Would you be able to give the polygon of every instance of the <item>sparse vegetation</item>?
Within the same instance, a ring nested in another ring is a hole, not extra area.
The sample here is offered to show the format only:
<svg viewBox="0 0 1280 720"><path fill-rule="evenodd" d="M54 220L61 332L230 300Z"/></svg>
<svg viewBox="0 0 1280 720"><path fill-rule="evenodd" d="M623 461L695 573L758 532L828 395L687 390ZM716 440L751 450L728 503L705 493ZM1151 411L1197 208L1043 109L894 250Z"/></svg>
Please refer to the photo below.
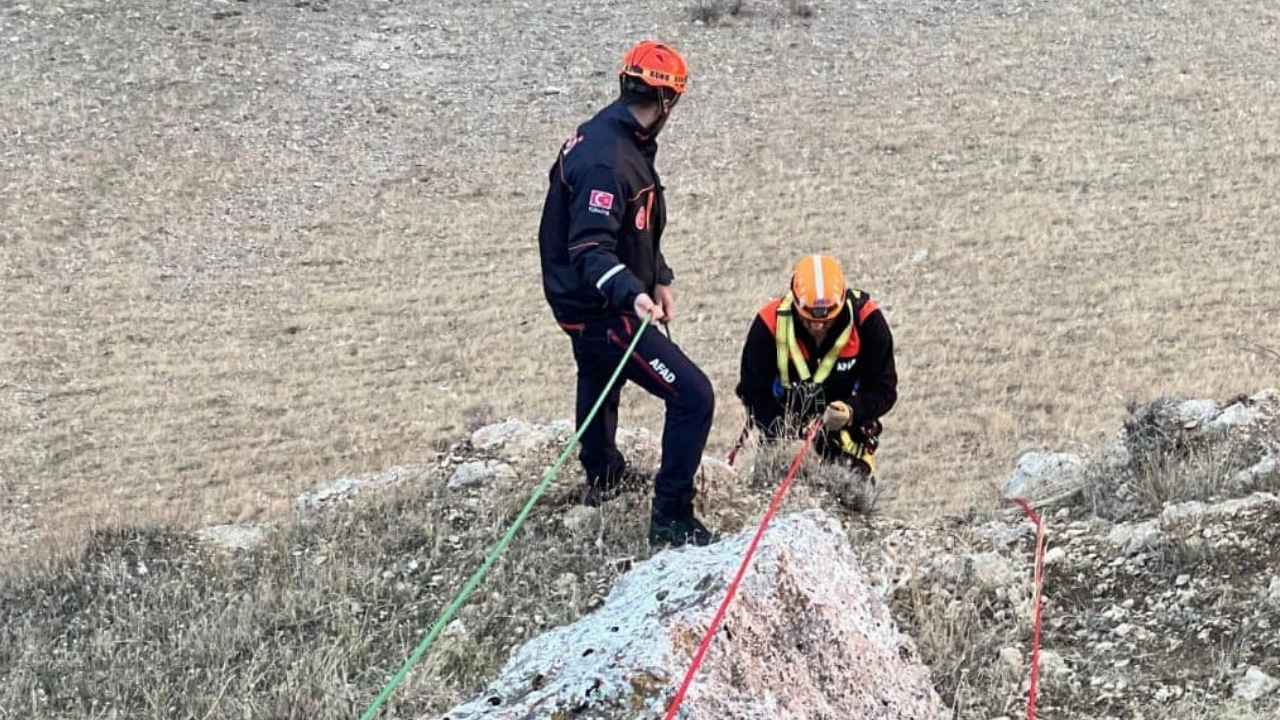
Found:
<svg viewBox="0 0 1280 720"><path fill-rule="evenodd" d="M813 4L804 0L786 0L787 11L791 16L802 18L810 18L814 16L816 11Z"/></svg>
<svg viewBox="0 0 1280 720"><path fill-rule="evenodd" d="M213 19L221 4L85 1L55 23L58 4L24 3L4 10L5 50L15 61L0 64L0 120L15 150L1 156L0 263L11 352L0 353L0 481L14 502L0 506L0 556L11 562L76 544L93 525L171 524L183 528L286 514L294 496L324 479L426 461L469 424L464 409L489 403L494 417L557 418L572 414L569 346L546 312L528 232L538 213L547 159L571 127L615 89L601 79L640 28L676 33L693 1L593 5L589 18L568 3L530 9L459 3L329 3L322 14L286 3L236 3L237 16ZM1275 359L1239 345L1242 337L1274 350L1276 278L1240 269L1275 265L1272 217L1259 213L1280 173L1250 119L1270 114L1276 27L1181 0L1167 13L1091 0L1080 6L1034 1L1009 14L988 3L820 3L821 22L788 22L786 2L746 2L733 31L683 36L694 72L689 99L674 116L659 162L671 189L671 234L663 249L680 278L679 343L714 379L719 396L710 452L724 453L739 430L732 390L742 334L797 254L825 249L857 265L857 283L888 308L898 346L903 398L886 423L880 478L898 484L898 504L922 515L960 511L1019 447L1094 440L1124 414L1114 397L1213 395L1275 381ZM662 407L636 394L625 423L658 429ZM770 55L759 71L742 64L744 42ZM450 47L446 73L426 48ZM1204 45L1165 42L1172 37L1204 37ZM298 67L284 47L316 62ZM66 46L103 61L78 62ZM1193 143L1170 136L1194 128ZM526 58L490 67L492 57Z"/></svg>
<svg viewBox="0 0 1280 720"><path fill-rule="evenodd" d="M1165 398L1143 405L1131 405L1125 425L1124 445L1129 457L1128 466L1119 469L1097 467L1085 488L1084 501L1092 511L1104 517L1119 519L1132 512L1158 513L1166 503L1210 500L1254 490L1272 490L1280 488L1280 472L1263 473L1247 484L1240 484L1239 474L1270 457L1280 456L1280 423L1264 422L1246 434L1227 432L1205 432L1198 423L1179 416L1181 401ZM1247 403L1247 398L1236 398L1236 402Z"/></svg>
<svg viewBox="0 0 1280 720"><path fill-rule="evenodd" d="M93 534L80 557L0 579L0 708L23 717L234 717L351 719L366 707L481 559L522 498L523 484L481 503L451 499L428 487L410 488L282 528L269 544L248 555L220 554L182 532L156 528L107 529ZM519 544L494 570L489 581L390 704L403 716L442 710L487 680L512 646L545 628L569 621L591 607L631 560L644 555L643 513L628 500L604 508L593 538L576 537L559 522L564 490L526 527Z"/></svg>
<svg viewBox="0 0 1280 720"><path fill-rule="evenodd" d="M979 709L987 718L1008 713L1019 698L1018 687L1023 678L1022 667L1007 665L998 662L1001 650L1011 645L1011 640L1024 638L1030 629L1018 620L1016 598L1000 598L984 595L973 587L958 587L927 581L916 574L907 587L899 590L892 599L895 616L915 640L923 661L930 669L935 685L945 704L950 708L965 707L964 717L970 717ZM1029 598L1017 598L1029 606ZM995 613L1000 613L1000 620L994 621Z"/></svg>
<svg viewBox="0 0 1280 720"><path fill-rule="evenodd" d="M744 0L697 0L694 4L689 7L689 12L692 20L709 25L714 25L727 15L732 17L736 17L742 14L744 9Z"/></svg>
<svg viewBox="0 0 1280 720"><path fill-rule="evenodd" d="M822 250L847 258L894 325L903 395L886 424L880 478L900 491L885 510L921 518L972 509L1017 446L1096 440L1123 415L1114 397L1211 396L1276 382L1278 275L1250 270L1276 266L1274 195L1280 164L1257 118L1274 117L1280 25L1257 22L1271 5L1198 3L1024 2L1011 14L990 3L823 3L818 23L813 2L674 1L655 9L640 3L522 7L464 2L243 3L85 0L14 4L0 10L6 61L0 64L0 269L5 329L0 376L0 718L354 717L389 677L523 501L541 457L513 485L479 493L442 493L441 479L294 523L289 509L297 493L331 477L419 461L444 463L462 433L496 417L562 418L572 413L569 347L543 306L529 230L536 221L548 158L575 123L616 91L605 76L639 27L681 36L694 72L690 98L673 117L659 162L671 187L672 222L664 250L680 278L679 342L714 379L720 395L710 455L728 448L741 425L732 391L742 333L797 254ZM477 687L523 638L591 610L616 577L645 554L646 495L632 492L571 530L563 520L577 492L571 470L476 597L391 703L401 716L442 709ZM1017 602L919 582L892 596L895 615L915 634L949 703L1004 716L1018 688L992 661L994 615ZM1132 497L1118 503L1108 477L1088 488L1091 509L1151 512L1167 501L1211 498L1262 449L1280 453L1280 434L1215 446L1176 430L1134 428ZM1238 663L1280 657L1272 630L1224 613L1233 622L1156 668L1182 687L1187 663L1220 694ZM1277 566L1265 548L1219 550L1188 534L1151 550L1143 581L1211 570L1230 581ZM755 518L794 449L779 445L751 479L701 476L699 510L727 533ZM1128 575L1100 590L1097 566L1053 576L1058 639L1067 645L1127 590ZM234 520L281 521L268 546L240 556L212 552L186 531ZM1253 719L1263 714L1194 697L1170 706L1170 717ZM830 503L821 467L798 482L787 507ZM658 429L661 405L632 393L624 423ZM690 32L681 10L711 26L737 16L739 32ZM1230 605L1232 589L1213 585L1205 597ZM1194 617L1161 638L1200 633ZM1105 710L1124 709L1124 691L1112 688ZM745 45L769 58L758 67L743 62ZM1275 548L1274 522L1252 530ZM1064 703L1094 701L1059 685ZM1220 667L1207 675L1199 660L1216 652ZM859 528L885 518L844 515ZM1017 633L1022 615L1001 617ZM1280 490L1275 473L1259 489Z"/></svg>

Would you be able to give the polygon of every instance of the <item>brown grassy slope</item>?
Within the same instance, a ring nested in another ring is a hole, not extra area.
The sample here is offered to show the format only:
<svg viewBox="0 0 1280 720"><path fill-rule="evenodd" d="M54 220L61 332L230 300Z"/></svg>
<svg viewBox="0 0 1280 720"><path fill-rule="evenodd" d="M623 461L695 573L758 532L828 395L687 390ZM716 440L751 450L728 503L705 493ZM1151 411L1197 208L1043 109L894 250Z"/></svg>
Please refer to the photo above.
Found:
<svg viewBox="0 0 1280 720"><path fill-rule="evenodd" d="M741 418L732 396L739 342L756 307L782 286L795 255L824 249L845 258L853 278L887 305L896 335L903 396L889 420L881 468L903 486L902 504L920 512L961 506L1023 446L1091 440L1117 422L1125 399L1159 394L1222 395L1275 382L1276 365L1243 345L1280 346L1275 127L1276 10L1264 2L1234 4L1229 12L1179 0L1163 4L960 2L947 5L819 3L813 21L794 21L776 3L749 3L750 15L725 26L692 26L684 2L597 7L454 3L129 3L85 0L0 10L0 268L6 328L0 348L0 452L6 515L53 537L117 519L156 518L194 525L269 514L317 479L421 458L439 438L461 430L466 413L561 418L571 411L572 359L541 298L534 237L547 166L561 138L612 94L615 59L638 36L660 35L683 49L693 65L692 89L666 134L660 161L673 209L667 251L683 300L675 337L711 374L721 395L712 449L725 451ZM632 391L624 423L659 427L660 406Z"/></svg>

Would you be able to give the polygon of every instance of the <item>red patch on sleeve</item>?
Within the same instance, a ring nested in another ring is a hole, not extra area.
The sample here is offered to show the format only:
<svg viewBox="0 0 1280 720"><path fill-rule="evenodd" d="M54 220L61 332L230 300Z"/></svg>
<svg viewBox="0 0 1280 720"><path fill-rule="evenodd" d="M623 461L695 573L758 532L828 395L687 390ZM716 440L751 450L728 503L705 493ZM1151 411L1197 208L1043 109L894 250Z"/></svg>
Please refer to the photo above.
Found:
<svg viewBox="0 0 1280 720"><path fill-rule="evenodd" d="M614 201L614 195L608 192L597 190L591 190L589 197L589 208L607 211L611 211Z"/></svg>

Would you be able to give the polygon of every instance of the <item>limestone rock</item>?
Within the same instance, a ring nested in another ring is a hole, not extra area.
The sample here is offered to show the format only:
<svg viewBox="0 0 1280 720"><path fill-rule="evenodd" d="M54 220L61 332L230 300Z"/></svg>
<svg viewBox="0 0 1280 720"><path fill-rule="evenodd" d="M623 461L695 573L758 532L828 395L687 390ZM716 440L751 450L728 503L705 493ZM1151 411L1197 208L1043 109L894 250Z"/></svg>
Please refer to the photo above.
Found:
<svg viewBox="0 0 1280 720"><path fill-rule="evenodd" d="M1233 516L1238 513L1265 506L1280 503L1280 498L1270 493L1258 492L1243 498L1236 498L1213 504L1208 504L1198 501L1187 502L1166 506L1161 514L1161 523L1165 527L1186 522L1195 522Z"/></svg>
<svg viewBox="0 0 1280 720"><path fill-rule="evenodd" d="M1019 577L1010 560L995 551L960 555L944 555L935 560L933 573L936 577L954 586L965 586L974 585L985 591L994 591L1018 583Z"/></svg>
<svg viewBox="0 0 1280 720"><path fill-rule="evenodd" d="M515 480L516 472L511 466L504 462L491 460L466 462L455 469L447 485L449 489L460 489L470 487L497 480Z"/></svg>
<svg viewBox="0 0 1280 720"><path fill-rule="evenodd" d="M1224 409L1205 425L1206 429L1212 432L1226 432L1241 427L1253 424L1263 417L1262 411L1258 407L1237 402Z"/></svg>
<svg viewBox="0 0 1280 720"><path fill-rule="evenodd" d="M247 550L258 546L266 539L266 531L259 526L248 524L225 524L205 528L196 532L196 536L209 543L231 550Z"/></svg>
<svg viewBox="0 0 1280 720"><path fill-rule="evenodd" d="M1018 648L1010 647L1005 647L999 651L999 659L1002 667L1007 671L1015 675L1021 674L1025 669L1022 652Z"/></svg>
<svg viewBox="0 0 1280 720"><path fill-rule="evenodd" d="M1055 680L1065 680L1070 678L1073 674L1072 670L1063 657L1057 652L1050 650L1042 650L1040 654L1040 661L1041 671L1046 681Z"/></svg>
<svg viewBox="0 0 1280 720"><path fill-rule="evenodd" d="M1185 427L1194 427L1208 422L1217 415L1219 410L1216 402L1208 399L1196 399L1183 401L1177 404L1174 410L1176 419Z"/></svg>
<svg viewBox="0 0 1280 720"><path fill-rule="evenodd" d="M1007 499L1024 498L1036 505L1041 505L1068 497L1082 488L1085 482L1084 462L1075 454L1032 451L1023 454L1018 460L1014 473L1004 485L1003 496Z"/></svg>
<svg viewBox="0 0 1280 720"><path fill-rule="evenodd" d="M560 421L547 425L535 424L516 419L510 419L503 422L482 427L473 433L470 439L471 446L478 451L496 453L507 459L520 458L567 437L573 430L572 424L567 421Z"/></svg>
<svg viewBox="0 0 1280 720"><path fill-rule="evenodd" d="M1132 453L1122 437L1105 444L1100 454L1099 461L1104 470L1110 473L1121 472L1132 463Z"/></svg>
<svg viewBox="0 0 1280 720"><path fill-rule="evenodd" d="M1250 666L1242 678L1235 683L1234 694L1236 698L1249 702L1258 700L1270 694L1280 688L1280 681L1268 675L1255 666Z"/></svg>
<svg viewBox="0 0 1280 720"><path fill-rule="evenodd" d="M594 531L600 524L600 514L597 509L581 505L577 505L565 511L562 521L566 528L576 535Z"/></svg>
<svg viewBox="0 0 1280 720"><path fill-rule="evenodd" d="M351 477L342 477L316 490L299 496L295 501L295 507L299 510L314 510L335 502L349 499L368 489L379 488L405 481L420 478L426 475L428 471L427 467L414 465L392 467L385 470Z"/></svg>
<svg viewBox="0 0 1280 720"><path fill-rule="evenodd" d="M1009 560L1000 554L993 552L976 554L967 556L972 568L974 581L982 588L993 591L1016 584L1019 580L1019 575Z"/></svg>
<svg viewBox="0 0 1280 720"><path fill-rule="evenodd" d="M1133 555L1157 544L1163 535L1157 520L1150 520L1138 523L1127 523L1116 525L1107 536L1108 543L1121 549L1127 555Z"/></svg>
<svg viewBox="0 0 1280 720"><path fill-rule="evenodd" d="M818 510L778 519L766 536L722 628L682 707L681 717L689 719L783 717L799 720L836 717L939 718L945 712L911 640L898 630L881 599L868 585L848 540L834 520ZM518 649L495 681L479 697L443 715L448 720L489 720L570 716L583 720L617 720L659 716L672 696L750 540L753 528L709 546L663 551L634 568L616 584L603 607L571 625L555 629Z"/></svg>
<svg viewBox="0 0 1280 720"><path fill-rule="evenodd" d="M1266 601L1274 608L1280 609L1280 576L1272 576L1264 596Z"/></svg>
<svg viewBox="0 0 1280 720"><path fill-rule="evenodd" d="M1240 471L1233 476L1231 483L1234 488L1241 490L1246 490L1258 487L1280 473L1280 467L1275 456L1267 455L1252 466Z"/></svg>

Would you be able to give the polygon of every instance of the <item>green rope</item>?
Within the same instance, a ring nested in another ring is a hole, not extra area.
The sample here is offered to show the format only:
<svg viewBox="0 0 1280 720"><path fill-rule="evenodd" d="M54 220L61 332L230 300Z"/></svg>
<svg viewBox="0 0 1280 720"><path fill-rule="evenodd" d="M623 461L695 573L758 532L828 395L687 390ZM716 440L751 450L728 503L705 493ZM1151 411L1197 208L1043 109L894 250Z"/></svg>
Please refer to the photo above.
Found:
<svg viewBox="0 0 1280 720"><path fill-rule="evenodd" d="M362 716L360 720L371 720L426 652L455 613L473 593L497 559L505 550L537 502L557 476L560 468L578 443L619 376L626 362L634 350L642 334L650 323L650 318L645 318L622 358L599 397L569 443L551 467L544 472L543 478L517 516L514 522L493 548L478 569L470 578L457 596L433 625L428 633Z"/></svg>

